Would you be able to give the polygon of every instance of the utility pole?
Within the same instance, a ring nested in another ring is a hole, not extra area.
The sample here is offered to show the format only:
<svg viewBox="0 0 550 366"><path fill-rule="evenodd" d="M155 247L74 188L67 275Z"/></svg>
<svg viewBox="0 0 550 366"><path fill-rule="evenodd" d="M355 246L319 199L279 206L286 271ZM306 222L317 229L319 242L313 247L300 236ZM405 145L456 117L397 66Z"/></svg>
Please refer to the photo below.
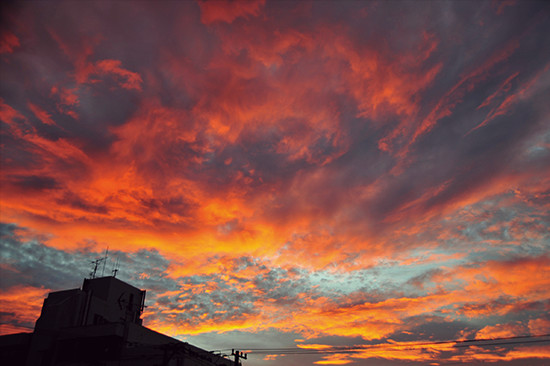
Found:
<svg viewBox="0 0 550 366"><path fill-rule="evenodd" d="M232 349L232 353L231 355L235 357L234 364L235 366L239 366L242 364L239 362L239 358L243 359L247 359L247 354L244 353L237 350L236 353L234 349Z"/></svg>

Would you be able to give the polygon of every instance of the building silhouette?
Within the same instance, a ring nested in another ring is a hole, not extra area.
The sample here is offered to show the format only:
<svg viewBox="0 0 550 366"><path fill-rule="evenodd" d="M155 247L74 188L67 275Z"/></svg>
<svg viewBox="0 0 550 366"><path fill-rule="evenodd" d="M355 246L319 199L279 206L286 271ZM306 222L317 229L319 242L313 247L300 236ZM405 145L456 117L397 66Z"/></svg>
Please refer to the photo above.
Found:
<svg viewBox="0 0 550 366"><path fill-rule="evenodd" d="M145 292L114 277L102 277L84 280L82 288L53 292L49 293L44 303L33 333L19 333L0 337L0 364L19 366L87 366L91 365L104 366L162 366L230 366L240 362L233 361L144 327L140 318L144 308Z"/></svg>

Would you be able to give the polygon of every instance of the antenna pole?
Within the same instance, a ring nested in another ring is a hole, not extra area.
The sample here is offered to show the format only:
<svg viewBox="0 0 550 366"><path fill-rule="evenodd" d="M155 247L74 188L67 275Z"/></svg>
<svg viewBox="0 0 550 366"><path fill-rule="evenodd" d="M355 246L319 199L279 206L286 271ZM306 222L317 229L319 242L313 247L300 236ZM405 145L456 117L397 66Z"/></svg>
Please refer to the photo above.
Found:
<svg viewBox="0 0 550 366"><path fill-rule="evenodd" d="M108 256L108 248L107 246L105 253L105 255L103 259L103 266L102 273L102 277L104 276L105 268Z"/></svg>
<svg viewBox="0 0 550 366"><path fill-rule="evenodd" d="M91 262L93 265L93 269L91 273L90 272L90 276L93 280L96 276L96 275L99 263L101 263L102 259L97 259Z"/></svg>
<svg viewBox="0 0 550 366"><path fill-rule="evenodd" d="M119 270L118 268L119 264L119 260L118 255L117 257L114 269L112 270L113 276L114 277L116 277L117 273Z"/></svg>

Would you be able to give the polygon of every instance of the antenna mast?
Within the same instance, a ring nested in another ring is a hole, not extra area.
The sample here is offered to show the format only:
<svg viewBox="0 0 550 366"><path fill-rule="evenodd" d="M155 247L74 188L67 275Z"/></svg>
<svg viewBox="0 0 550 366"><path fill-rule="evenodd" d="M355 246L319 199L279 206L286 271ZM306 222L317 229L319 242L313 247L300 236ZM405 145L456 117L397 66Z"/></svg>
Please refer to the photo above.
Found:
<svg viewBox="0 0 550 366"><path fill-rule="evenodd" d="M96 278L97 272L99 266L103 261L103 266L101 276L104 276L105 267L108 256L108 246L105 252L105 256L101 258L97 258L96 260L92 261L91 261L93 268L91 272L90 273L90 278L92 279Z"/></svg>
<svg viewBox="0 0 550 366"><path fill-rule="evenodd" d="M109 250L108 245L105 252L105 255L103 259L103 262L102 277L104 276L106 261L107 263L108 253L108 248Z"/></svg>
<svg viewBox="0 0 550 366"><path fill-rule="evenodd" d="M96 275L99 264L103 261L104 261L105 258L99 258L91 262L93 266L93 268L92 272L90 272L90 278L92 279L96 278Z"/></svg>
<svg viewBox="0 0 550 366"><path fill-rule="evenodd" d="M112 271L113 277L116 277L117 273L119 270L119 258L117 257L114 269Z"/></svg>

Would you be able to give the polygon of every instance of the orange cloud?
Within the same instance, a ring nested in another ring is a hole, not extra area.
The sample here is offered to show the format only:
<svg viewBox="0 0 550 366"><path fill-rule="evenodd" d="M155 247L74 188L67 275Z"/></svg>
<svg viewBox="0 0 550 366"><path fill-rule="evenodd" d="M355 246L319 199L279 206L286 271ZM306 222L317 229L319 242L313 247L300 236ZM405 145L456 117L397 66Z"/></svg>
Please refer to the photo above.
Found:
<svg viewBox="0 0 550 366"><path fill-rule="evenodd" d="M479 347L470 347L462 354L458 355L454 355L447 360L450 362L458 362L465 363L477 361L486 362L508 361L526 359L545 359L550 358L550 349L546 346L517 346L512 349L497 349L494 351L490 349L486 349Z"/></svg>
<svg viewBox="0 0 550 366"><path fill-rule="evenodd" d="M33 330L34 323L40 314L41 307L44 297L48 294L48 289L39 288L28 286L16 286L0 292L0 307L2 311L0 327L0 335L13 333L13 331L30 332Z"/></svg>
<svg viewBox="0 0 550 366"><path fill-rule="evenodd" d="M529 320L528 324L529 330L532 335L536 335L549 334L550 332L550 320L548 319L540 318L538 319L533 319Z"/></svg>
<svg viewBox="0 0 550 366"><path fill-rule="evenodd" d="M550 347L546 346L533 346L529 347L519 347L508 352L504 360L511 360L532 358L541 359L550 359Z"/></svg>
<svg viewBox="0 0 550 366"><path fill-rule="evenodd" d="M494 326L487 326L481 329L476 335L476 339L480 339L503 338L512 337L525 334L527 329L523 324L519 323L511 323L507 324L497 324Z"/></svg>
<svg viewBox="0 0 550 366"><path fill-rule="evenodd" d="M241 1L213 2L185 3L185 14L171 13L169 4L152 9L143 4L136 7L137 14L152 15L145 26L132 28L133 19L97 29L103 18L47 25L45 33L37 22L35 39L21 39L21 45L33 45L18 55L20 39L11 37L1 45L6 60L16 59L22 81L9 80L10 94L0 101L2 126L1 221L27 228L17 238L70 252L84 252L107 246L131 256L144 249L155 249L167 262L161 279L172 284L155 295L145 315L147 325L172 335L268 331L288 332L309 339L334 336L381 340L403 333L416 338L425 325L471 326L456 333L490 337L545 332L549 323L542 314L548 298L550 261L544 253L549 179L543 168L548 145L543 134L532 136L540 121L530 120L524 135L507 139L510 149L471 142L495 126L490 122L513 111L520 101L533 102L533 113L543 114L545 107L529 98L543 93L548 67L540 69L535 59L523 66L508 62L530 46L525 33L502 46L487 39L487 47L458 59L457 42L470 42L455 28L453 41L435 25L425 29L431 16L420 12L393 24L392 33L378 23L376 10L390 5L383 3L346 14L353 1L336 10L324 2L293 6ZM317 364L343 364L366 358L435 362L449 352L458 360L502 360L511 357L547 357L536 347L508 352L469 348L462 354L449 346L421 346L399 341L394 346L363 349L354 354L331 354ZM475 134L455 142L462 133L462 107L471 107L463 120L476 121ZM492 167L501 156L501 149L517 157L504 167ZM148 283L155 281L154 275L140 268L134 279ZM107 18L128 12L115 6ZM303 346L326 351L324 344ZM9 321L19 324L18 312Z"/></svg>
<svg viewBox="0 0 550 366"><path fill-rule="evenodd" d="M324 355L323 360L313 362L316 364L325 365L340 365L347 364L352 362L354 361L350 359L348 355L344 355L336 354L334 355L325 356Z"/></svg>
<svg viewBox="0 0 550 366"><path fill-rule="evenodd" d="M407 332L415 328L412 319L438 313L444 314L447 320L461 320L461 313L468 312L467 316L482 318L489 313L503 316L516 312L518 299L533 301L543 301L545 294L538 290L548 287L548 280L541 277L541 282L535 279L533 287L514 292L515 298L511 298L497 307L496 302L510 288L530 280L533 272L545 273L544 269L520 271L536 263L549 263L544 258L537 260L527 260L508 263L489 262L487 268L472 269L458 268L433 275L433 281L437 283L439 288L437 292L415 297L397 297L375 302L366 300L363 293L348 294L344 297L330 298L319 295L314 289L312 294L301 293L286 306L270 298L252 281L262 272L257 272L250 268L237 275L239 282L228 282L237 291L258 297L254 303L255 312L234 318L225 319L215 318L195 322L190 319L179 323L174 317L169 320L171 329L161 328L175 334L177 328L185 329L188 334L197 334L212 331L230 331L238 328L252 332L264 330L272 327L289 332L297 332L308 338L324 336L362 337L367 340L384 338L399 332ZM530 329L544 329L544 320L532 320L529 324L515 323L485 327L477 332L476 339L505 337L523 335ZM196 294L219 290L218 283L206 284L194 285L182 291L187 292L192 291ZM399 350L384 350L377 353L387 353L387 357L399 358L418 357ZM227 273L239 273L231 265L231 259L227 258L227 265L219 266ZM501 282L494 281L501 267L507 269L507 281L500 277ZM325 345L299 345L306 348L325 349ZM485 310L484 303L493 301L492 310ZM162 321L155 320L154 327L166 327ZM374 351L365 351L365 357L371 357ZM178 314L167 309L168 314ZM464 285L456 286L464 281ZM460 304L465 305L459 310Z"/></svg>

